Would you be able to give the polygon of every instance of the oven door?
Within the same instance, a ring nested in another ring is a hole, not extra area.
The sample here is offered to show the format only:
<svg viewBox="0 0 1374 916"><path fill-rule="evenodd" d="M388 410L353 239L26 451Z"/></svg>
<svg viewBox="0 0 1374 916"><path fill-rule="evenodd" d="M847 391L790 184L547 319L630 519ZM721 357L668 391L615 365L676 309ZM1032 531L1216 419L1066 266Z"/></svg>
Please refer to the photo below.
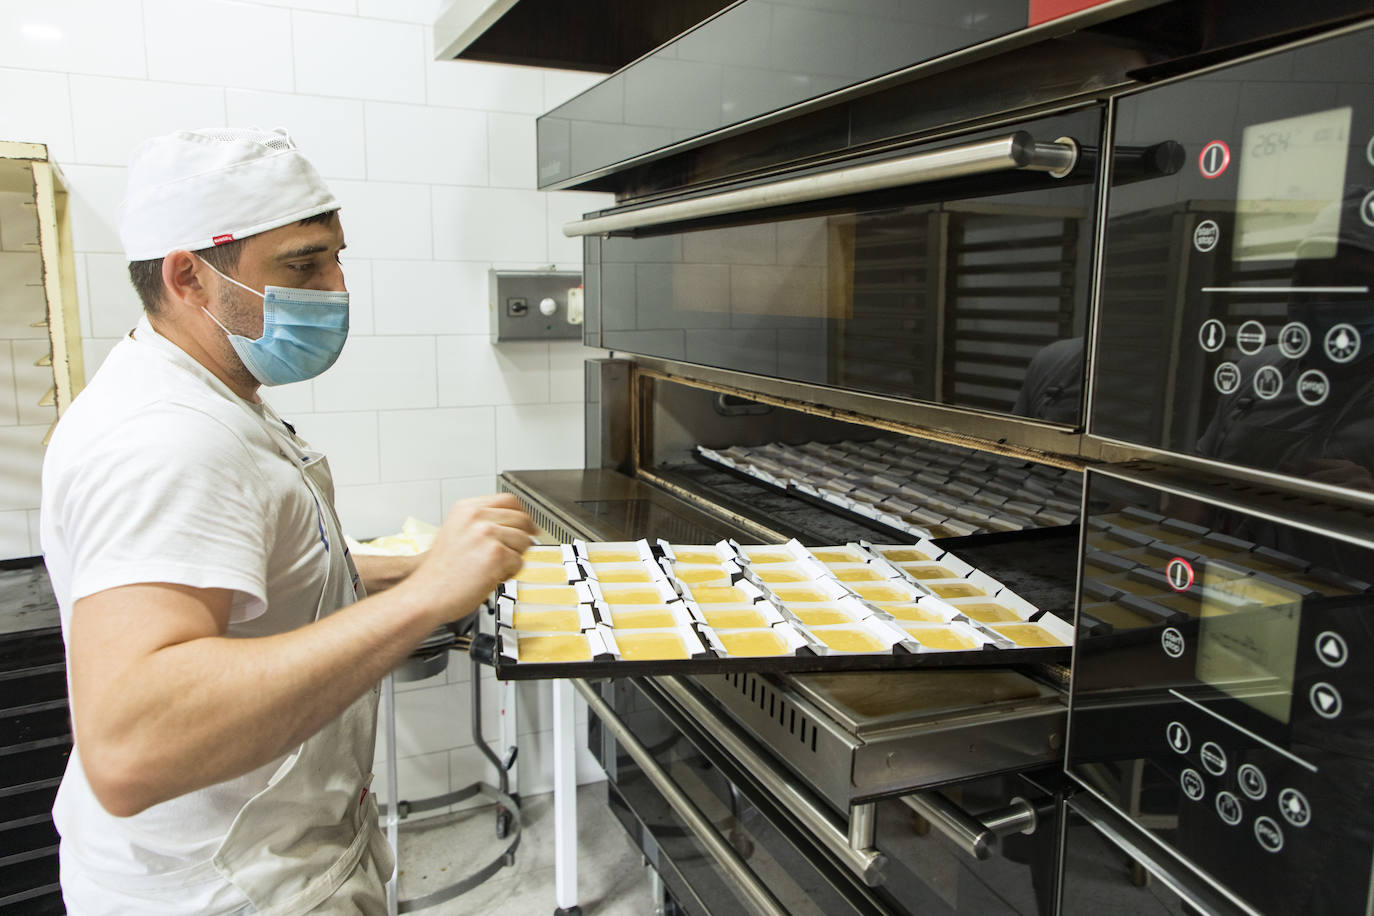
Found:
<svg viewBox="0 0 1374 916"><path fill-rule="evenodd" d="M811 169L748 185L591 215L564 232L585 236L586 334L589 344L621 351L798 381L1078 425L1081 415L1084 332L1094 230L1101 108L1091 107L822 169Z"/></svg>
<svg viewBox="0 0 1374 916"><path fill-rule="evenodd" d="M751 763L723 752L711 736L712 724L684 716L651 679L622 679L602 683L596 689L628 736L623 743L592 709L590 745L607 772L609 804L662 878L667 892L682 909L693 914L739 914L767 912L837 916L844 914L1012 913L1036 916L1052 912L1059 833L1054 773L1041 772L1041 782L1014 775L979 780L944 790L936 807L929 805L931 794L881 801L873 806L872 845L881 858L867 876L859 875L851 862L843 861L758 782L756 767L781 767L765 757ZM1017 799L1032 799L1037 815L1031 834L1012 833L1000 839L963 811L1013 808ZM681 795L701 815L699 821L682 817L669 795ZM652 765L640 766L633 755L647 753Z"/></svg>
<svg viewBox="0 0 1374 916"><path fill-rule="evenodd" d="M1260 488L1160 467L1089 470L1068 745L1068 771L1094 796L1223 889L1237 909L1266 914L1361 914L1369 912L1374 835L1374 695L1367 660L1374 656L1374 512L1324 505Z"/></svg>

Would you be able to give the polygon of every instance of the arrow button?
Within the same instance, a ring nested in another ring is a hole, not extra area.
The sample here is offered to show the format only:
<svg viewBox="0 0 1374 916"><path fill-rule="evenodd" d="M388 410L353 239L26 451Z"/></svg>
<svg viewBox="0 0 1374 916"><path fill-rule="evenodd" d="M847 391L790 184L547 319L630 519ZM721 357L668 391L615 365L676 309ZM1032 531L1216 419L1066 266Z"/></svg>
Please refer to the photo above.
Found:
<svg viewBox="0 0 1374 916"><path fill-rule="evenodd" d="M1319 682L1310 687L1309 698L1313 709L1321 716L1328 719L1334 719L1339 716L1342 710L1342 701L1339 693L1334 686L1325 682Z"/></svg>
<svg viewBox="0 0 1374 916"><path fill-rule="evenodd" d="M1348 645L1341 635L1333 631L1324 631L1316 638L1316 649L1318 657L1325 665L1334 668L1342 667L1348 659Z"/></svg>

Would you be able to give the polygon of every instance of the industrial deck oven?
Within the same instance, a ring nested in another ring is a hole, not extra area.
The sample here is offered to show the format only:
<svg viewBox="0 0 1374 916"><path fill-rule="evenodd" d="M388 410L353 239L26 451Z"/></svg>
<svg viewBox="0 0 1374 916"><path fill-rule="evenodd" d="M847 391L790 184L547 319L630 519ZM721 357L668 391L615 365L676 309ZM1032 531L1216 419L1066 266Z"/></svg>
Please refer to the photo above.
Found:
<svg viewBox="0 0 1374 916"><path fill-rule="evenodd" d="M585 342L613 352L587 364L586 469L506 472L500 480L556 539L907 544L928 537L1076 627L1073 663L860 673L679 675L596 681L591 746L608 774L608 801L662 879L669 910L690 913L1374 913L1374 742L1367 658L1374 649L1374 504L1370 292L1374 245L1374 21L1366 4L1322 1L1271 9L1233 2L979 3L744 0L539 119L540 186L614 191L617 204L566 227L585 241ZM688 797L703 817L682 820L664 794Z"/></svg>

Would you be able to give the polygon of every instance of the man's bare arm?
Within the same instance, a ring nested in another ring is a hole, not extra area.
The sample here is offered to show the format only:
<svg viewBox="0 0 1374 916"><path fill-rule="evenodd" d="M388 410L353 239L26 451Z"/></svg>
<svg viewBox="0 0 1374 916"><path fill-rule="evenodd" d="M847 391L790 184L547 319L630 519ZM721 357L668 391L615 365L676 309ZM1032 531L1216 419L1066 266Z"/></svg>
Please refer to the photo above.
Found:
<svg viewBox="0 0 1374 916"><path fill-rule="evenodd" d="M297 630L259 639L225 638L231 592L155 583L117 587L79 600L74 607L70 638L72 705L77 745L88 780L101 804L115 816L128 816L185 793L244 774L287 753L338 715L404 658L437 626L472 611L496 584L517 571L535 528L510 496L465 501L454 508L423 562L399 585Z"/></svg>
<svg viewBox="0 0 1374 916"><path fill-rule="evenodd" d="M368 595L375 594L398 584L419 566L423 556L387 556L354 554L353 559Z"/></svg>

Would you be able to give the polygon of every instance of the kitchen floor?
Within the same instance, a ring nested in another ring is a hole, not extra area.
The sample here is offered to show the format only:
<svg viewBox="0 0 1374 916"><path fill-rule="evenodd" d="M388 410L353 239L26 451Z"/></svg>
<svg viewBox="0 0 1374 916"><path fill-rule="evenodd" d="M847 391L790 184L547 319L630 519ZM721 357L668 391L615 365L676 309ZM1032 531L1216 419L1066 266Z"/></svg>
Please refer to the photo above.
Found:
<svg viewBox="0 0 1374 916"><path fill-rule="evenodd" d="M578 788L578 903L585 916L629 916L653 911L649 874L638 849L605 804L605 785L597 783ZM416 912L436 916L481 913L485 916L523 916L555 913L554 885L553 795L546 794L522 798L523 832L514 865L503 869L464 895ZM490 861L506 841L496 840L494 811L489 807L420 820L399 834L400 896L402 900L424 897Z"/></svg>

